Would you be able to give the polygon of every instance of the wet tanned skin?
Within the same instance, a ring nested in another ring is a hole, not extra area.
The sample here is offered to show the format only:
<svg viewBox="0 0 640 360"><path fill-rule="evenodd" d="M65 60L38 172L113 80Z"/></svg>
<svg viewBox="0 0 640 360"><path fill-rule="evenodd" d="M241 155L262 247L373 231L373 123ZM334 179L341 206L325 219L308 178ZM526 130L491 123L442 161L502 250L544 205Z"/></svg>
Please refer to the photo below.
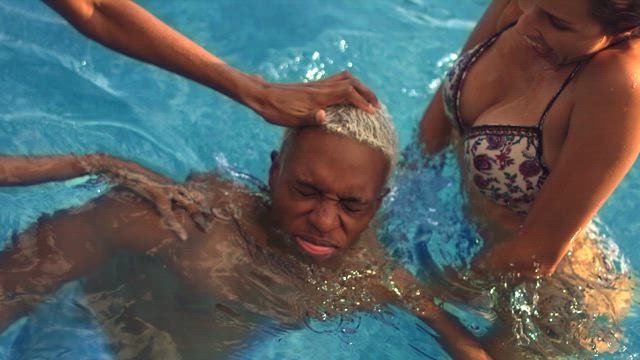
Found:
<svg viewBox="0 0 640 360"><path fill-rule="evenodd" d="M313 257L319 260L347 250L366 228L378 209L380 204L385 180L389 170L389 162L381 152L342 136L327 133L319 128L309 128L300 131L289 148L274 163L270 172L270 186L272 190L272 205L270 213L274 223L285 233L304 251L305 242L335 249L333 254L318 254Z"/></svg>
<svg viewBox="0 0 640 360"><path fill-rule="evenodd" d="M479 345L451 316L433 304L426 290L407 272L392 265L376 240L374 229L368 226L382 202L389 163L381 152L350 139L314 128L301 130L283 151L282 157L275 157L269 176L271 200L241 184L210 174L192 176L180 188L192 198L202 198L201 209L209 213L205 226L195 220L193 211L174 205L172 214L186 236L178 236L174 227L167 224L152 203L129 189L120 187L79 208L60 211L49 217L43 217L27 231L16 236L13 246L0 253L0 294L17 300L0 303L0 329L65 283L99 269L116 253L121 251L154 257L160 265L171 270L184 290L179 291L182 301L165 292L132 299L141 306L129 307L129 315L121 320L136 327L150 327L155 332L211 334L222 331L232 338L170 336L183 354L225 355L232 350L229 341L242 345L242 340L261 319L296 324L311 311L329 306L329 311L346 311L342 300L353 297L354 311L359 305L392 304L406 307L441 335L439 342L457 359L487 358ZM106 314L106 328L116 342L132 335ZM181 304L206 304L205 321L195 321L188 310L182 315ZM236 317L230 329L209 320L219 306L227 316ZM347 276L357 276L351 285L342 287L339 280ZM147 277L154 282L164 277L157 274ZM340 294L332 293L333 285L341 287ZM318 288L318 283L330 284L330 289ZM139 185L162 186L156 183L143 184ZM163 283L160 288L175 286ZM132 273L141 275L138 267ZM133 285L136 291L145 287ZM96 284L106 283L98 278Z"/></svg>
<svg viewBox="0 0 640 360"><path fill-rule="evenodd" d="M205 233L182 208L175 208L176 217L188 234L188 241L179 240L173 232L165 226L152 204L123 188L118 188L80 208L60 211L50 217L44 217L28 231L17 236L14 246L0 253L0 282L3 292L41 294L35 302L64 283L95 270L107 262L111 255L119 251L151 255L161 260L189 287L200 293L221 301L255 302L254 306L260 306L260 296L254 289L241 286L246 272L263 272L263 266L248 253L244 242L248 238L255 241L258 246L275 247L275 251L286 254L300 253L301 249L286 247L295 244L285 239L290 234L298 234L331 244L338 249L332 258L337 258L350 247L367 227L379 206L379 198L388 169L388 163L382 153L344 137L328 134L316 129L303 130L284 156L273 164L270 180L275 189L271 207L262 198L243 186L207 174L193 179L184 186L204 193L207 205L219 209L218 216L211 219L210 230ZM372 205L364 211L347 215L339 203L331 200L301 199L291 195L291 181L300 180L330 196L353 200L369 201ZM29 307L20 305L18 311L4 305L0 312L0 318L5 325ZM264 266L264 272L276 286L288 287L288 280ZM272 304L266 315L278 317L284 313L287 304ZM327 261L325 257L317 258L306 256L307 260Z"/></svg>

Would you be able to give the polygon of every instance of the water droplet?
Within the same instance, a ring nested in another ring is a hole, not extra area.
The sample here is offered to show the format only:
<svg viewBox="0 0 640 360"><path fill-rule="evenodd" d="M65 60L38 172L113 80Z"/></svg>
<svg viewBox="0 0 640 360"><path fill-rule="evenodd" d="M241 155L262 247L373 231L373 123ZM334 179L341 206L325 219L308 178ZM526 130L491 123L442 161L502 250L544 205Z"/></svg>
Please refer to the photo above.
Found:
<svg viewBox="0 0 640 360"><path fill-rule="evenodd" d="M344 328L340 330L342 331L342 332L346 334L355 334L357 330L354 328Z"/></svg>
<svg viewBox="0 0 640 360"><path fill-rule="evenodd" d="M339 48L341 52L345 52L348 47L348 45L345 40L340 40L339 44Z"/></svg>

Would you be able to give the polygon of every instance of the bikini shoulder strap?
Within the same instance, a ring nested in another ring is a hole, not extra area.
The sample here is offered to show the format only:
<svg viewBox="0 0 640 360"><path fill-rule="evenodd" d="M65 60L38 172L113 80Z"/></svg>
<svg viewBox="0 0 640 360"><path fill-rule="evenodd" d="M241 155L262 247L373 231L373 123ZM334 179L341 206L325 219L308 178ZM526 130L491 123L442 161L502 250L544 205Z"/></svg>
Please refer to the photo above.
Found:
<svg viewBox="0 0 640 360"><path fill-rule="evenodd" d="M503 33L515 25L518 21L514 21L496 32L488 38L474 46L474 47L468 50L468 58L464 60L461 58L455 66L460 66L461 72L459 79L455 81L454 88L456 106L455 107L455 123L457 124L458 130L462 135L466 129L461 120L460 109L460 95L462 88L462 83L470 68L488 48L490 48L500 36Z"/></svg>
<svg viewBox="0 0 640 360"><path fill-rule="evenodd" d="M588 61L591 57L588 59L582 60L576 65L572 71L567 77L548 103L539 119L537 127L542 131L543 124L547 117L552 107L557 99L567 86L571 82L584 66Z"/></svg>
<svg viewBox="0 0 640 360"><path fill-rule="evenodd" d="M598 51L591 55L587 58L580 61L578 63L574 68L572 72L567 77L558 90L554 95L547 105L538 122L538 129L542 130L543 124L547 117L550 110L557 99L566 87L584 67L585 65L599 53L606 50L618 45L630 39L632 37L624 37L610 44L604 48Z"/></svg>

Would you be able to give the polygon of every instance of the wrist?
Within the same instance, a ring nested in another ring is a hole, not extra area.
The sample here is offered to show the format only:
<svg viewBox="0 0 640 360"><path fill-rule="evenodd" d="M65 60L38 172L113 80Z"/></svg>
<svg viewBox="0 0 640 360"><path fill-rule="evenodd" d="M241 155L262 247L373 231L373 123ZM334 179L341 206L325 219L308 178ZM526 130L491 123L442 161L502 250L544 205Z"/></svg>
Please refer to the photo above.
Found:
<svg viewBox="0 0 640 360"><path fill-rule="evenodd" d="M417 302L413 302L410 307L412 313L422 319L426 321L435 321L441 318L446 315L446 311L442 308L443 302L437 298L425 297Z"/></svg>
<svg viewBox="0 0 640 360"><path fill-rule="evenodd" d="M515 250L509 251L509 255L505 255L505 250L498 253L492 253L488 261L485 265L485 272L496 274L503 274L514 273L525 278L535 279L552 275L554 273L559 261L558 257L543 251L536 251L532 249L526 249L526 246L520 246Z"/></svg>
<svg viewBox="0 0 640 360"><path fill-rule="evenodd" d="M259 76L245 73L239 73L242 78L241 80L243 84L239 87L240 91L238 93L238 100L243 104L250 108L257 113L260 114L267 97L268 88L269 84Z"/></svg>
<svg viewBox="0 0 640 360"><path fill-rule="evenodd" d="M74 164L78 171L82 172L82 175L94 174L98 174L104 171L106 159L108 158L108 155L101 153L92 153L94 154L89 154L74 156L75 160Z"/></svg>
<svg viewBox="0 0 640 360"><path fill-rule="evenodd" d="M214 62L208 67L205 85L225 95L257 112L259 112L268 83L258 76L245 73L224 63Z"/></svg>

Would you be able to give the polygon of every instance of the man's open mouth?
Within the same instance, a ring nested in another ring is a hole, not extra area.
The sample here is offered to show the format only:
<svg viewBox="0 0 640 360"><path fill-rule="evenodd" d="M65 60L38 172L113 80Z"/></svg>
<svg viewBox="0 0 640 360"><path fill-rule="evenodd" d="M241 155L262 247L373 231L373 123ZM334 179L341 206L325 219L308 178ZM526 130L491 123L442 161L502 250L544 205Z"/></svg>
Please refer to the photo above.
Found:
<svg viewBox="0 0 640 360"><path fill-rule="evenodd" d="M295 243L306 253L312 256L319 257L327 257L333 255L337 250L336 246L325 241L321 241L316 239L300 236L294 236Z"/></svg>

